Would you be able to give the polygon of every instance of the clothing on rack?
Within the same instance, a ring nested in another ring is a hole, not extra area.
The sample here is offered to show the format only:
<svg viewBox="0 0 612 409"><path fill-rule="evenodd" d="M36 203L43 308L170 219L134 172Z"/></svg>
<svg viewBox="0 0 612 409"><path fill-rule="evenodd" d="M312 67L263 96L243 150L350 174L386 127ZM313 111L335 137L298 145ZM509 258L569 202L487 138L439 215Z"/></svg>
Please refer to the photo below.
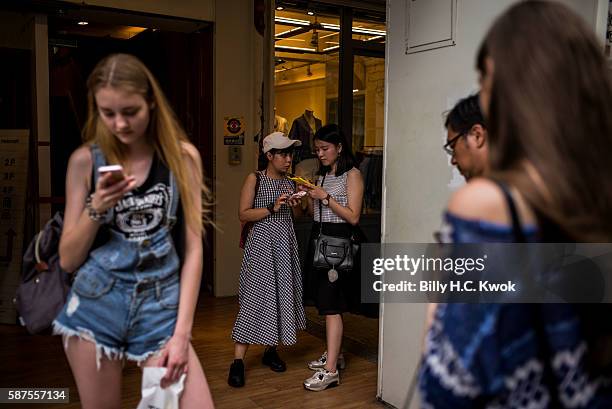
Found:
<svg viewBox="0 0 612 409"><path fill-rule="evenodd" d="M363 150L358 153L363 156L363 158L360 163L359 168L364 178L364 209L375 209L380 210L382 203L382 167L383 161L382 150Z"/></svg>

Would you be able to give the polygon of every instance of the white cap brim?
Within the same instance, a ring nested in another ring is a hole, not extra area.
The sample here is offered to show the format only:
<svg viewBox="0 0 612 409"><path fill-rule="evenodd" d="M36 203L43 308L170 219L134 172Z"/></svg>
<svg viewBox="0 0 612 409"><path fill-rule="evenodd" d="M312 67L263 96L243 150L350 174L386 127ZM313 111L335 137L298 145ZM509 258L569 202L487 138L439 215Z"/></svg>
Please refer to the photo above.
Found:
<svg viewBox="0 0 612 409"><path fill-rule="evenodd" d="M285 140L280 141L274 146L270 146L265 150L262 152L266 153L272 149L276 149L281 150L285 149L293 145L297 146L301 146L302 144L301 140L297 140L286 138L283 139Z"/></svg>

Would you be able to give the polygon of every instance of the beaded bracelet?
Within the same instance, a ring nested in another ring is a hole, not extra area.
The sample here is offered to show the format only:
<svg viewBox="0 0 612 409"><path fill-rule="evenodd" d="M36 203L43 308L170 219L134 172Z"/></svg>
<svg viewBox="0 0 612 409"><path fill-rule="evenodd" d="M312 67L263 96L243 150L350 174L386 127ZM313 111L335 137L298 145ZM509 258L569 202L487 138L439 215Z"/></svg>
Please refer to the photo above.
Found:
<svg viewBox="0 0 612 409"><path fill-rule="evenodd" d="M92 207L92 203L93 193L87 197L87 198L85 203L89 218L97 222L104 222L106 219L108 214L108 210L103 211L105 212L100 213L98 212Z"/></svg>

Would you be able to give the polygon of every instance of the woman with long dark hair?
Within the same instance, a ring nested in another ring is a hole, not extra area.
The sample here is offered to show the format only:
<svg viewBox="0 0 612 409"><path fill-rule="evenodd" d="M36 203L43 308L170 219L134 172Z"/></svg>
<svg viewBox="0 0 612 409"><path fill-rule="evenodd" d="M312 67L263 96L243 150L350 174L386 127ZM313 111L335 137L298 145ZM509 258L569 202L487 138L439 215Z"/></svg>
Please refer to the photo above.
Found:
<svg viewBox="0 0 612 409"><path fill-rule="evenodd" d="M490 173L473 180L452 195L445 218L452 242L609 242L612 238L612 160L612 80L600 45L582 19L560 3L544 1L527 1L513 6L496 21L485 38L478 57L481 87L480 100L489 131ZM580 306L576 304L438 304L428 333L420 376L420 388L424 407L443 408L483 407L492 408L539 408L612 407L610 337L610 308L603 304Z"/></svg>
<svg viewBox="0 0 612 409"><path fill-rule="evenodd" d="M320 232L336 237L354 237L357 232L355 227L360 220L364 187L360 171L355 166L355 159L338 125L330 124L319 129L314 136L314 144L320 167L318 173L317 186L309 190L309 210L314 216L314 220L306 263L312 263L314 250L311 245ZM344 359L340 352L343 332L342 312L358 311L360 303L359 268L357 262L352 271L337 271L331 267L322 269L307 264L305 281L306 303L314 303L320 315L326 315L326 332L327 350L317 359L308 364L309 368L315 372L311 377L304 381L304 385L308 390L319 391L338 384L340 380L337 368L344 369ZM355 260L359 260L359 255L355 255Z"/></svg>

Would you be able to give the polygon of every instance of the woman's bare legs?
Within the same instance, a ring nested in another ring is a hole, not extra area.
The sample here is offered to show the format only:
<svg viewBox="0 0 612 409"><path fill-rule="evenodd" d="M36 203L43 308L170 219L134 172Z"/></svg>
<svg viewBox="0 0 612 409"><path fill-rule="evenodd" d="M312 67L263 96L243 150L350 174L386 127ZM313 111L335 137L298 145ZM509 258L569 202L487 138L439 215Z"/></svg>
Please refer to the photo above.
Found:
<svg viewBox="0 0 612 409"><path fill-rule="evenodd" d="M96 359L96 348L95 343L72 336L67 341L67 348L65 352L78 388L81 404L83 409L121 409L121 396L122 360L110 360L103 357L100 362L100 369L97 368Z"/></svg>
<svg viewBox="0 0 612 409"><path fill-rule="evenodd" d="M336 372L337 360L340 353L343 331L343 324L342 315L338 314L326 315L326 328L327 354L327 361L324 368L331 372Z"/></svg>
<svg viewBox="0 0 612 409"><path fill-rule="evenodd" d="M189 350L189 356L187 365L188 369L183 392L180 399L179 405L181 409L191 409L193 408L210 409L214 408L213 399L202 367L198 357L190 343ZM143 367L159 366L159 357L153 356L144 363Z"/></svg>
<svg viewBox="0 0 612 409"><path fill-rule="evenodd" d="M234 355L234 359L244 359L244 358L249 347L249 344L245 344L237 342L235 342Z"/></svg>

